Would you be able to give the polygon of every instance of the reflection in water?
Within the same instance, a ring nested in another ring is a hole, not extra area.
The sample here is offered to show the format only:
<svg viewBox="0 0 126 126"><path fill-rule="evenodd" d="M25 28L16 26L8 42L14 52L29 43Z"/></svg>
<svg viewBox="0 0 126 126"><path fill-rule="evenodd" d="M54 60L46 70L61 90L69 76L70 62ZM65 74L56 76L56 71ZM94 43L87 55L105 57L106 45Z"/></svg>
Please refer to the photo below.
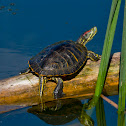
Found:
<svg viewBox="0 0 126 126"><path fill-rule="evenodd" d="M53 107L56 106L57 106L57 102L53 101L55 102L50 102L46 103L46 105L47 109L44 111L42 111L41 105L33 106L27 110L28 112L33 114L35 115L48 124L57 125L62 125L72 121L73 120L77 118L80 122L82 124L86 126L92 126L94 125L94 121L92 120L90 116L87 115L85 111L81 110L83 109L83 105L80 100L74 99L68 99L64 100L60 100L61 106L58 110L54 111Z"/></svg>
<svg viewBox="0 0 126 126"><path fill-rule="evenodd" d="M9 12L11 12L12 15L15 15L17 10L16 8L15 10L15 6L16 4L12 2L10 4L10 1L4 0L5 1L1 0L0 1L0 13Z"/></svg>

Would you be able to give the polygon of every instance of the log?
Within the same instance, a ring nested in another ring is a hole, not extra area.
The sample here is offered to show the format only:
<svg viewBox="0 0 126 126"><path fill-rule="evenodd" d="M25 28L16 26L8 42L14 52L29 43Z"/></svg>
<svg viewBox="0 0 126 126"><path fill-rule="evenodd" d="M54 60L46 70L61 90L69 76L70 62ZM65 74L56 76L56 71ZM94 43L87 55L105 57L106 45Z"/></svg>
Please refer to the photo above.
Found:
<svg viewBox="0 0 126 126"><path fill-rule="evenodd" d="M39 84L39 80L37 76L32 74L33 73L27 73L29 74L25 74L12 77L7 79L1 80L0 81L0 105L11 105L28 106L35 105L39 103L40 102L39 91L38 92ZM86 64L79 74L74 78L73 79L64 81L64 86L63 91L65 94L66 95L62 98L60 99L73 98L80 98L78 99L85 98L90 98L93 96L95 89L97 78L99 70L100 62L101 60L94 62L88 59ZM105 95L109 95L109 96L118 94L119 72L120 56L120 52L116 53L114 53L110 61L110 63L103 91L104 96ZM53 95L53 91L56 85L56 83L50 81L48 82L47 82L44 88L43 95L43 102L53 101L54 100Z"/></svg>

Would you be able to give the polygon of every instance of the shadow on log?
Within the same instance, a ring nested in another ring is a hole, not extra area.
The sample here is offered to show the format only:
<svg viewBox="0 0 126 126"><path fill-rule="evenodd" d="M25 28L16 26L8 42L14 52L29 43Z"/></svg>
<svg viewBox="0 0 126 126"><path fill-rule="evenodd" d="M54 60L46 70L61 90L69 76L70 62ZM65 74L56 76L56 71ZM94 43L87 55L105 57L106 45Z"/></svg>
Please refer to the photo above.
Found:
<svg viewBox="0 0 126 126"><path fill-rule="evenodd" d="M28 74L15 76L7 79L1 80L0 81L0 105L12 105L29 106L38 104L40 102L39 99L39 94L38 89L39 85L39 81L38 77L37 77L31 73ZM66 95L61 99L72 98L81 98L85 99L86 98L90 98L93 96L95 89L97 78L99 70L100 62L101 60L97 61L99 62L94 62L90 60L88 60L86 64L80 73L74 78L70 80L66 81L64 81L64 86L63 91ZM120 56L120 52L118 52L113 55L111 60L107 76L104 87L103 92L104 95L117 95L118 93L119 73ZM43 94L43 102L46 102L54 100L53 95L53 91L57 83L49 82L47 83L46 83Z"/></svg>

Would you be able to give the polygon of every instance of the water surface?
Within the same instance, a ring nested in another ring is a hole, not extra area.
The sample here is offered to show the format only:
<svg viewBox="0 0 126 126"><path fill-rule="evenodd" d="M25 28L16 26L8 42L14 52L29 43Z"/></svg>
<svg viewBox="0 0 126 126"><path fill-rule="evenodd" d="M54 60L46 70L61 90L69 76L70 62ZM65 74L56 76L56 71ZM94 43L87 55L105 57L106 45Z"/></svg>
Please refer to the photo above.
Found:
<svg viewBox="0 0 126 126"><path fill-rule="evenodd" d="M40 0L35 1L33 0L29 1L23 0L0 0L0 7L4 5L4 8L0 9L0 65L0 79L8 78L12 76L18 75L19 71L28 67L27 61L33 56L43 49L45 47L55 42L62 40L72 40L76 41L78 37L82 34L82 32L86 31L95 26L98 28L98 32L91 42L86 45L88 49L93 51L99 54L102 54L102 50L108 21L111 4L112 1L108 0L104 1L97 0L97 1L92 0L88 1L80 0L48 0L44 1ZM35 116L27 112L27 108L25 108L0 115L0 124L1 126L30 125L32 126L37 125L47 125L45 122L39 119ZM113 46L112 53L120 51L121 47L123 20L123 12L124 0L122 2L122 3L119 17ZM106 118L108 126L112 124L116 125L117 114L115 109L109 105L105 101L105 108ZM76 119L65 125L80 125L79 121ZM96 120L95 109L91 117L95 120L95 125L97 125ZM113 95L112 99L117 102L118 97Z"/></svg>

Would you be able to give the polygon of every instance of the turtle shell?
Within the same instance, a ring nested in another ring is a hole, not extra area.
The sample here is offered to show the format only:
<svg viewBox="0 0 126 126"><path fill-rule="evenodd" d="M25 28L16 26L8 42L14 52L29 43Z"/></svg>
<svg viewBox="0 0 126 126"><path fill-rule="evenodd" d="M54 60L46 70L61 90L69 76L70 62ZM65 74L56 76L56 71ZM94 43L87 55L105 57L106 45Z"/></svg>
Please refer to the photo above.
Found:
<svg viewBox="0 0 126 126"><path fill-rule="evenodd" d="M73 41L61 41L59 42L58 42L49 46L48 46L35 56L30 59L29 62L29 66L33 72L34 72L39 75L44 76L50 77L51 76L61 76L70 75L78 71L84 64L87 58L87 48L81 44L78 43Z"/></svg>

